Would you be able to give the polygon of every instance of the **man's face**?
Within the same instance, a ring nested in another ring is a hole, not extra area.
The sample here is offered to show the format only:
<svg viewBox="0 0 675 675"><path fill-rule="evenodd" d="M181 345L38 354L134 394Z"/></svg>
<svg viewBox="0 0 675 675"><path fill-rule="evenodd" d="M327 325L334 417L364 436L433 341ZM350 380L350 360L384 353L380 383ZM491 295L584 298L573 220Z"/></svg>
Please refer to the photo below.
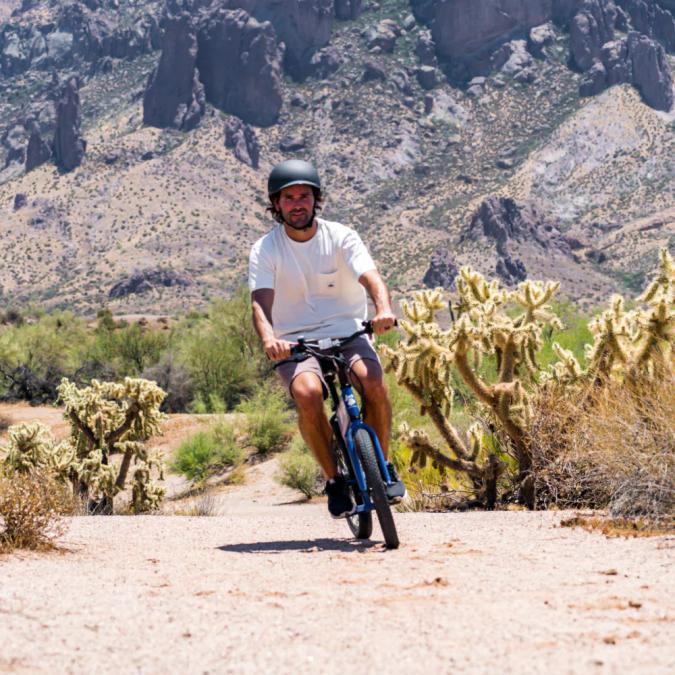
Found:
<svg viewBox="0 0 675 675"><path fill-rule="evenodd" d="M277 206L281 213L285 222L295 229L301 229L310 224L314 213L315 200L313 191L311 187L307 185L293 185L282 189L277 199Z"/></svg>

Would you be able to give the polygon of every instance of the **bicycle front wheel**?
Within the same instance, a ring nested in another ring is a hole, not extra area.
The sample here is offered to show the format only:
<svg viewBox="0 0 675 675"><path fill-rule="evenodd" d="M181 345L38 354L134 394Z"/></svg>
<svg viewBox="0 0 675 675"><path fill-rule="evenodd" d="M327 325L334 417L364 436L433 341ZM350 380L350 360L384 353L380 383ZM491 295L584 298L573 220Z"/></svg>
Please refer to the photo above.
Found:
<svg viewBox="0 0 675 675"><path fill-rule="evenodd" d="M378 518L385 542L387 548L398 549L399 541L395 524L378 464L376 453L370 434L365 429L361 428L354 435L354 442L363 466L371 496Z"/></svg>

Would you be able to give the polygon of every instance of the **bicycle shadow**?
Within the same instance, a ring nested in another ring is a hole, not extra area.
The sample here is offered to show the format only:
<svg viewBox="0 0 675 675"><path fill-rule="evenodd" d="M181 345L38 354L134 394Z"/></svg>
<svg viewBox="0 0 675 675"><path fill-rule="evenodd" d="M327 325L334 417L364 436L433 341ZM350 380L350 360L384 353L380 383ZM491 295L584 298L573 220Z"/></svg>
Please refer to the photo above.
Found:
<svg viewBox="0 0 675 675"><path fill-rule="evenodd" d="M218 549L224 552L257 554L264 553L280 554L291 551L310 553L329 551L346 552L362 552L375 547L383 547L382 542L355 539L343 540L323 538L306 540L286 540L263 542L241 543L219 546Z"/></svg>

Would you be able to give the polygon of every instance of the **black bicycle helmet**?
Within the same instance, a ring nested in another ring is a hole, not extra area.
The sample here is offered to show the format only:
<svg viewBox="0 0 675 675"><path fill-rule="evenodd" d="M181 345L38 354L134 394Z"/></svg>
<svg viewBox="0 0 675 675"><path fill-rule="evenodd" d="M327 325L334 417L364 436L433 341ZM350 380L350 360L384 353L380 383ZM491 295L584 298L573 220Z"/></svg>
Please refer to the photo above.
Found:
<svg viewBox="0 0 675 675"><path fill-rule="evenodd" d="M279 192L284 188L292 185L301 184L309 185L320 190L321 188L320 178L317 170L313 165L303 160L295 159L291 159L280 163L273 167L268 179L268 195L271 197Z"/></svg>

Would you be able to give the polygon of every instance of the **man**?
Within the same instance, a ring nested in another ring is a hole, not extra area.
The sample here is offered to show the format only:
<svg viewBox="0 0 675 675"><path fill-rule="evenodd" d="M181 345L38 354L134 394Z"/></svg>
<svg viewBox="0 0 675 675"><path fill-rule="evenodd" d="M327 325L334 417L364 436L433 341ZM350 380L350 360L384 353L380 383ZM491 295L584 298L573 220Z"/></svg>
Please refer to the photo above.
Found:
<svg viewBox="0 0 675 675"><path fill-rule="evenodd" d="M378 335L391 328L395 322L387 289L359 235L352 228L316 217L322 201L321 184L317 170L309 163L299 160L288 160L274 167L268 179L269 210L280 225L255 243L251 250L249 264L249 285L252 295L253 322L268 357L273 360L287 359L297 338L303 336L309 341L330 337L347 337L362 328L362 322L367 316L366 290L375 305L375 315L371 321ZM315 456L325 476L329 510L334 519L353 514L355 506L342 476L338 473L331 447L332 431L324 410L325 384L319 362L313 357L301 362L283 364L276 370L296 403L300 432ZM375 429L386 457L388 456L391 422L391 407L379 360L370 340L364 336L347 344L344 353L349 363L353 382L364 398L365 421ZM396 484L389 492L391 501L398 501L405 490L390 463L389 470Z"/></svg>

